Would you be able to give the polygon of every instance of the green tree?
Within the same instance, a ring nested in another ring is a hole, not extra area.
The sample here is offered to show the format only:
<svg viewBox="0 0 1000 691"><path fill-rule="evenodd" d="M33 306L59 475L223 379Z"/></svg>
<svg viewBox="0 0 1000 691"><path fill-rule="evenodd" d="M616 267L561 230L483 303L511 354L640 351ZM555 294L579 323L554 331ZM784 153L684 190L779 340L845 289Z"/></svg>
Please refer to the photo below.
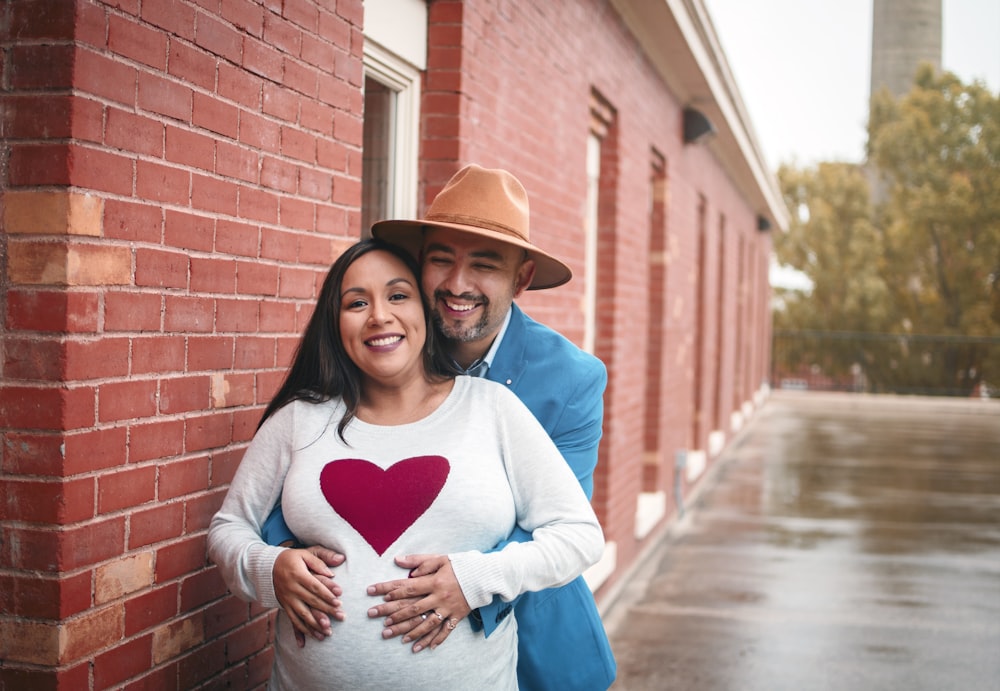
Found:
<svg viewBox="0 0 1000 691"><path fill-rule="evenodd" d="M812 282L812 291L801 292L776 289L775 328L823 332L824 338L799 341L799 352L784 354L815 365L825 374L842 381L848 371L863 372L867 390L968 395L981 381L1000 386L1000 193L1000 100L980 84L963 85L953 74L936 74L929 65L920 69L912 92L897 100L884 91L872 99L867 166L825 162L807 170L783 166L778 175L791 218L788 234L775 235L777 261L802 271Z"/></svg>
<svg viewBox="0 0 1000 691"><path fill-rule="evenodd" d="M877 171L880 200L875 223L882 233L882 255L879 267L889 292L894 320L891 331L939 336L943 339L911 352L904 368L912 382L965 396L987 376L993 385L1000 385L1000 348L989 340L1000 338L1000 296L1000 100L980 83L966 85L950 73L938 74L927 64L918 71L914 89L898 101L884 91L871 100L868 153L871 169Z"/></svg>

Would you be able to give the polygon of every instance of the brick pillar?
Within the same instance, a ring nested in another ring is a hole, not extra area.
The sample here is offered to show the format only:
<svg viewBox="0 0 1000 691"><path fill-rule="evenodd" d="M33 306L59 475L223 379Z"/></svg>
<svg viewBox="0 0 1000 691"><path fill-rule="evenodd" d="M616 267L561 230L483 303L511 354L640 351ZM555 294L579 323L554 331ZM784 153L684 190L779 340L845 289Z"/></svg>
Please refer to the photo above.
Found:
<svg viewBox="0 0 1000 691"><path fill-rule="evenodd" d="M21 0L0 5L0 494L0 688L96 689L128 684L153 688L193 688L204 683L250 689L267 680L273 617L231 597L206 556L205 533L265 404L282 376L329 264L360 233L362 0L195 3L180 1Z"/></svg>

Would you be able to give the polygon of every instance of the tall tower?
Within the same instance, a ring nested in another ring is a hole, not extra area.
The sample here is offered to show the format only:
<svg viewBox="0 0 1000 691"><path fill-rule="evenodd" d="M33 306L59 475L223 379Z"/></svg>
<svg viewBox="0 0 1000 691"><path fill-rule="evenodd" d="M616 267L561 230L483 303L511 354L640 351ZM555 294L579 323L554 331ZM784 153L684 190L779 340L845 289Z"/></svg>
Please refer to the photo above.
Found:
<svg viewBox="0 0 1000 691"><path fill-rule="evenodd" d="M938 71L941 67L942 45L942 0L873 0L873 22L870 97L885 85L896 98L910 92L918 65L922 62L931 62Z"/></svg>

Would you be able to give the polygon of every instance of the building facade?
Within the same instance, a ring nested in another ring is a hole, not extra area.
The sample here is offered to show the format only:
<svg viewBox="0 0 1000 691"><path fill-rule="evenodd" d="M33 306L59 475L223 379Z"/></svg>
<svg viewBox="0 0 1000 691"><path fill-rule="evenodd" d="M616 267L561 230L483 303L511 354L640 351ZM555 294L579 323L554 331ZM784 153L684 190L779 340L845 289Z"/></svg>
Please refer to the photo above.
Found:
<svg viewBox="0 0 1000 691"><path fill-rule="evenodd" d="M604 360L609 369L605 427L593 501L609 541L604 559L587 574L599 602L607 603L719 454L766 396L770 340L768 268L772 233L788 221L702 1L555 0L19 0L0 7L0 325L0 491L4 495L0 552L0 684L6 688L259 688L268 676L274 615L231 597L206 555L206 531L268 400L279 384L329 264L378 217L418 215L457 168L469 162L512 170L530 194L533 241L570 264L575 278L564 287L525 296L521 307Z"/></svg>

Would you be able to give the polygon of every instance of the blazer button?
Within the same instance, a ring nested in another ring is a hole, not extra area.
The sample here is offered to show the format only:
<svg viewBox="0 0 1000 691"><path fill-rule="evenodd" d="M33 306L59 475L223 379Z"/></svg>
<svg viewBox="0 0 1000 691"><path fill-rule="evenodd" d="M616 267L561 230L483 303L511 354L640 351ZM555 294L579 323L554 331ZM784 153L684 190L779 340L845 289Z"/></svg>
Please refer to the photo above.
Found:
<svg viewBox="0 0 1000 691"><path fill-rule="evenodd" d="M508 386L511 385L512 381L511 379L507 379L506 382L506 383Z"/></svg>

